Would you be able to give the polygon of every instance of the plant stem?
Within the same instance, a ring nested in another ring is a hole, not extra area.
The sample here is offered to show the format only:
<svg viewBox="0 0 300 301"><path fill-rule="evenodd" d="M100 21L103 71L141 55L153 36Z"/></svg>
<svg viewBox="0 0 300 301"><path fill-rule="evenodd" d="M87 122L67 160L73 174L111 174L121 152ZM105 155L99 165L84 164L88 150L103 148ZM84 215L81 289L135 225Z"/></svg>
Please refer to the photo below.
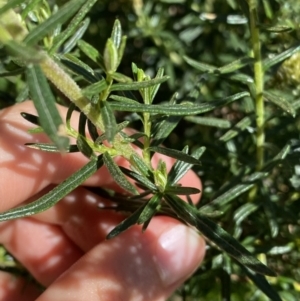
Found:
<svg viewBox="0 0 300 301"><path fill-rule="evenodd" d="M258 171L262 169L264 162L264 145L265 141L264 124L264 101L263 97L264 81L264 73L262 65L261 52L261 45L259 37L260 33L259 29L257 25L257 10L256 1L253 1L253 3L249 3L249 7L250 29L251 39L253 54L255 62L254 63L254 77L256 90L255 95L256 117L257 132L256 133L256 161L257 159L256 168Z"/></svg>

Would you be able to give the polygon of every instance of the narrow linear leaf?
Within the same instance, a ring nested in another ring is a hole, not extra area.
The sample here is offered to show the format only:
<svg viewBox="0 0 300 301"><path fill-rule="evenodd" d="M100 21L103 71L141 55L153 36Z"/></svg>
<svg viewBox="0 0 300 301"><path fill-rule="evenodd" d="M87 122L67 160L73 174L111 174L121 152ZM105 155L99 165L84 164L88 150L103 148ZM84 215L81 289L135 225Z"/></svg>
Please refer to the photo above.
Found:
<svg viewBox="0 0 300 301"><path fill-rule="evenodd" d="M244 57L237 60L236 60L229 64L222 67L218 68L218 71L222 74L230 73L242 68L245 66L250 64L254 62L254 59L250 57Z"/></svg>
<svg viewBox="0 0 300 301"><path fill-rule="evenodd" d="M28 121L35 125L41 126L40 125L40 124L38 116L28 113L24 112L22 112L20 113L23 118Z"/></svg>
<svg viewBox="0 0 300 301"><path fill-rule="evenodd" d="M279 107L284 111L291 115L293 117L297 116L296 115L296 112L293 106L289 101L282 97L271 92L265 91L263 93L264 98Z"/></svg>
<svg viewBox="0 0 300 301"><path fill-rule="evenodd" d="M91 159L94 155L93 149L90 147L86 140L84 136L80 135L78 135L78 137L76 141L77 146L81 153L89 159Z"/></svg>
<svg viewBox="0 0 300 301"><path fill-rule="evenodd" d="M94 142L95 141L96 141L99 136L98 130L97 129L93 123L89 120L87 122L88 130L90 135Z"/></svg>
<svg viewBox="0 0 300 301"><path fill-rule="evenodd" d="M164 76L160 78L156 78L148 80L137 82L125 83L121 83L113 84L110 89L111 93L113 91L122 91L135 90L139 90L145 88L146 88L160 84L168 80L169 78L169 76Z"/></svg>
<svg viewBox="0 0 300 301"><path fill-rule="evenodd" d="M99 94L107 88L107 84L105 79L103 79L99 81L86 87L82 90L83 95L88 96L86 97L91 97L92 95Z"/></svg>
<svg viewBox="0 0 300 301"><path fill-rule="evenodd" d="M286 157L289 153L291 149L291 142L288 142L280 151L276 156L265 164L263 168L264 171L269 171L276 166L286 158Z"/></svg>
<svg viewBox="0 0 300 301"><path fill-rule="evenodd" d="M54 38L53 44L50 50L49 51L51 54L55 53L59 48L71 35L75 33L75 31L78 31L80 27L80 23L84 18L91 8L97 1L98 0L86 0L81 6L77 13L76 14L70 22L64 31L62 32Z"/></svg>
<svg viewBox="0 0 300 301"><path fill-rule="evenodd" d="M81 22L75 30L75 32L65 43L62 48L61 53L66 54L72 51L74 47L76 47L77 42L82 38L84 34L87 30L90 24L90 20L91 19L87 18L82 22ZM56 50L53 49L53 54Z"/></svg>
<svg viewBox="0 0 300 301"><path fill-rule="evenodd" d="M165 193L170 194L180 195L184 195L199 194L201 191L198 189L193 187L189 187L173 186L169 186L165 189Z"/></svg>
<svg viewBox="0 0 300 301"><path fill-rule="evenodd" d="M177 160L171 169L168 175L168 185L173 185L175 184L192 168L193 164L188 163L181 161ZM202 155L205 151L206 147L199 147L192 152L191 156L198 160ZM188 147L186 146L183 150L182 152L187 153L188 151Z"/></svg>
<svg viewBox="0 0 300 301"><path fill-rule="evenodd" d="M95 83L99 81L98 80L93 71L91 68L79 60L72 57L68 54L67 60L63 59L61 61L64 65L76 74L80 75L81 76L89 82L91 83Z"/></svg>
<svg viewBox="0 0 300 301"><path fill-rule="evenodd" d="M268 174L265 172L256 172L251 175L244 178L242 183L236 185L209 203L201 207L201 213L204 214L210 213L223 207L230 202L242 194L250 189L255 185L255 181L257 181L265 177Z"/></svg>
<svg viewBox="0 0 300 301"><path fill-rule="evenodd" d="M63 24L76 13L81 6L87 1L85 0L71 0L61 7L58 11L45 21L44 22L40 24L29 33L24 40L27 45L33 45L43 38L50 32L57 27L58 24Z"/></svg>
<svg viewBox="0 0 300 301"><path fill-rule="evenodd" d="M134 104L139 103L135 100L127 97L116 95L110 95L110 97L109 98L114 100L127 103L132 104Z"/></svg>
<svg viewBox="0 0 300 301"><path fill-rule="evenodd" d="M120 168L113 160L111 156L106 152L103 155L103 157L104 163L111 175L118 185L127 191L133 194L138 194L138 192L134 186L127 180Z"/></svg>
<svg viewBox="0 0 300 301"><path fill-rule="evenodd" d="M80 50L88 57L93 61L99 65L102 69L103 70L105 70L103 58L97 49L96 50L93 46L82 40L79 40L77 44Z"/></svg>
<svg viewBox="0 0 300 301"><path fill-rule="evenodd" d="M100 168L103 164L101 155L97 160L92 160L83 167L57 186L52 190L37 200L24 206L12 209L0 214L0 221L9 220L22 217L29 216L45 211L53 206L69 193L81 184L86 180Z"/></svg>
<svg viewBox="0 0 300 301"><path fill-rule="evenodd" d="M281 33L293 30L290 26L282 25L270 26L266 26L262 24L259 24L259 28L261 28L261 29L269 32L280 33Z"/></svg>
<svg viewBox="0 0 300 301"><path fill-rule="evenodd" d="M259 208L258 204L254 203L245 203L234 212L233 219L237 225L241 224L245 219Z"/></svg>
<svg viewBox="0 0 300 301"><path fill-rule="evenodd" d="M170 134L175 128L178 124L182 118L181 116L169 116L161 122L159 124L155 134L152 139L151 144L151 146L157 146L163 143L163 142Z"/></svg>
<svg viewBox="0 0 300 301"><path fill-rule="evenodd" d="M199 62L190 58L186 56L183 56L183 58L189 65L198 70L204 72L209 73L213 73L218 71L218 68L214 66L207 64Z"/></svg>
<svg viewBox="0 0 300 301"><path fill-rule="evenodd" d="M27 64L32 63L37 64L41 62L44 58L44 54L41 52L31 47L24 44L24 43L12 40L5 43L5 47L10 54L15 58L20 59L23 64Z"/></svg>
<svg viewBox="0 0 300 301"><path fill-rule="evenodd" d="M176 159L181 161L195 165L201 165L200 161L189 155L185 153L178 150L160 147L158 146L154 146L147 149L151 151L152 152L159 153Z"/></svg>
<svg viewBox="0 0 300 301"><path fill-rule="evenodd" d="M136 224L143 210L147 203L146 203L139 208L132 214L127 218L124 220L119 224L107 235L106 239L111 239L117 236L132 226Z"/></svg>
<svg viewBox="0 0 300 301"><path fill-rule="evenodd" d="M272 57L268 58L263 61L263 67L265 71L269 69L271 67L283 61L291 56L295 53L299 51L300 51L300 45L299 45L292 47L281 53Z"/></svg>
<svg viewBox="0 0 300 301"><path fill-rule="evenodd" d="M221 249L233 257L243 265L252 270L260 274L271 276L276 276L276 274L266 266L256 259L252 254L227 232L214 222L198 212L196 208L186 203L178 197L174 196L165 195L165 198L169 205L171 206L178 216L186 221L191 225L196 227L205 237L215 244Z"/></svg>
<svg viewBox="0 0 300 301"><path fill-rule="evenodd" d="M224 119L211 117L205 117L193 116L189 116L183 119L201 125L215 127L219 128L223 128L225 129L230 127L231 125L230 121Z"/></svg>
<svg viewBox="0 0 300 301"><path fill-rule="evenodd" d="M43 73L40 67L38 66L30 66L26 68L26 75L28 82L29 89L35 106L37 110L39 117L40 123L46 133L55 144L62 150L67 148L68 144L68 137L63 137L58 135L59 126L63 124L62 119L59 113L55 104L55 99L51 91L48 83L46 78Z"/></svg>
<svg viewBox="0 0 300 301"><path fill-rule="evenodd" d="M253 117L245 116L247 117L245 117L233 126L233 128L228 131L218 139L221 141L225 141L224 142L228 141L236 136L241 132L248 128L251 125L253 121Z"/></svg>
<svg viewBox="0 0 300 301"><path fill-rule="evenodd" d="M108 141L111 142L113 141L115 136L117 132L117 125L115 117L111 108L108 102L106 101L100 101L100 109L101 116L103 120L105 130L105 134Z"/></svg>
<svg viewBox="0 0 300 301"><path fill-rule="evenodd" d="M158 84L154 86L151 89L151 96L150 94L151 103L152 103L160 87L160 84ZM164 73L164 69L163 68L159 68L155 77L156 78L162 78Z"/></svg>
<svg viewBox="0 0 300 301"><path fill-rule="evenodd" d="M270 300L275 301L283 301L279 295L273 288L266 279L263 275L257 274L252 272L246 268L242 265L238 263L239 265L243 270L246 274L253 282Z"/></svg>
<svg viewBox="0 0 300 301"><path fill-rule="evenodd" d="M13 8L22 3L24 3L24 0L23 1L21 0L8 0L6 4L1 7L0 8L0 15L1 15L6 12L10 9Z"/></svg>
<svg viewBox="0 0 300 301"><path fill-rule="evenodd" d="M126 36L122 36L121 41L121 43L119 47L118 48L118 66L119 66L122 60L126 46L127 38ZM121 82L123 82L122 80Z"/></svg>
<svg viewBox="0 0 300 301"><path fill-rule="evenodd" d="M122 29L120 21L117 18L114 23L111 35L111 38L114 44L117 49L119 48L121 44L122 34Z"/></svg>
<svg viewBox="0 0 300 301"><path fill-rule="evenodd" d="M213 110L219 106L223 106L243 97L249 96L249 92L241 92L223 99L223 100L212 101L205 103L197 105L189 104L190 105L185 104L163 105L154 105L140 104L138 103L134 104L114 102L110 102L111 108L114 110L132 112L146 112L154 114L158 114L178 116L182 116L199 114L207 112Z"/></svg>
<svg viewBox="0 0 300 301"><path fill-rule="evenodd" d="M163 197L159 194L155 194L146 204L146 205L143 210L138 219L137 224L142 224L146 222L152 218L156 213L162 198ZM143 230L144 232L144 229Z"/></svg>
<svg viewBox="0 0 300 301"><path fill-rule="evenodd" d="M138 170L143 176L148 177L149 177L151 173L149 168L148 167L144 162L140 156L139 156L135 153L133 153L130 157L130 161L134 168Z"/></svg>
<svg viewBox="0 0 300 301"><path fill-rule="evenodd" d="M25 145L30 148L35 149L36 149L48 152L61 152L61 150L55 145L47 143L26 143ZM77 145L69 145L64 151L68 153L79 152Z"/></svg>
<svg viewBox="0 0 300 301"><path fill-rule="evenodd" d="M151 182L148 178L142 175L130 170L123 167L120 167L121 171L126 175L134 180L138 183L142 184L143 185L149 189L153 191L157 191L157 188L155 184Z"/></svg>
<svg viewBox="0 0 300 301"><path fill-rule="evenodd" d="M121 73L115 72L114 72L111 76L114 80L120 83L129 83L133 81L132 78L129 77ZM119 61L118 64L119 66Z"/></svg>

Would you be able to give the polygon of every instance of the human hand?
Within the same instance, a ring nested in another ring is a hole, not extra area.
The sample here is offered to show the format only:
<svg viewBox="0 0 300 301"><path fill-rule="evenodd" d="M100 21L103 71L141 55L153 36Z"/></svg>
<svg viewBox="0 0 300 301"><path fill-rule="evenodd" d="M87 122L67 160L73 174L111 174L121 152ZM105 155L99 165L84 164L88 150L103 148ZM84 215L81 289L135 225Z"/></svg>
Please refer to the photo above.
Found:
<svg viewBox="0 0 300 301"><path fill-rule="evenodd" d="M37 287L23 279L4 272L0 272L0 301L26 301L33 300L44 301L111 300L133 301L137 300L150 301L165 300L197 267L202 261L205 251L205 242L194 230L169 217L162 216L154 217L145 233L136 225L110 241L105 240L106 235L125 217L116 212L97 209L98 204L109 205L109 201L98 196L83 187L79 187L50 209L35 216L0 223L0 242L31 273L36 280L47 288L42 294ZM20 112L35 113L32 103L28 101L0 111L0 212L36 199L84 165L88 161L81 153L61 154L48 153L27 148L23 143L30 142L44 142L48 141L44 134L28 134L29 123L20 116ZM100 186L113 188L115 184L104 167L84 183L85 186ZM197 176L191 171L180 181L183 185L201 188L201 184ZM75 126L79 116L74 112L72 121ZM169 168L173 161L165 156L165 160ZM65 117L66 109L59 107L61 115ZM194 195L192 201L197 202L199 196ZM118 164L122 164L122 159L118 159Z"/></svg>

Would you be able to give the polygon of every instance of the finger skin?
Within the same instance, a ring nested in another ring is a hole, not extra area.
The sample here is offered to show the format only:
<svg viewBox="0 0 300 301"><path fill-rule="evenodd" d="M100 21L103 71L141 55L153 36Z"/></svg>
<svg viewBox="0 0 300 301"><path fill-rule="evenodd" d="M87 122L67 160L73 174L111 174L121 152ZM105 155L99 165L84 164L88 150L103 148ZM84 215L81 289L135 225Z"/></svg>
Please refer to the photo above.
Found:
<svg viewBox="0 0 300 301"><path fill-rule="evenodd" d="M35 285L28 280L21 278L23 277L16 276L6 272L0 271L0 301L34 301L41 294L41 290Z"/></svg>
<svg viewBox="0 0 300 301"><path fill-rule="evenodd" d="M166 218L154 218L146 232L142 233L140 227L134 227L113 239L96 246L77 262L43 293L37 301L61 300L68 301L86 300L93 301L108 301L112 300L133 301L141 300L146 301L161 301L166 299L182 282L185 278L189 276L203 259L205 243L197 233L190 234L192 230L171 219ZM171 230L172 234L168 238L168 234Z"/></svg>
<svg viewBox="0 0 300 301"><path fill-rule="evenodd" d="M23 218L0 224L0 229L1 233L0 238L0 243L4 245L7 250L25 267L38 282L45 286L49 285L83 255L83 253L67 236L58 226L47 224L28 218Z"/></svg>

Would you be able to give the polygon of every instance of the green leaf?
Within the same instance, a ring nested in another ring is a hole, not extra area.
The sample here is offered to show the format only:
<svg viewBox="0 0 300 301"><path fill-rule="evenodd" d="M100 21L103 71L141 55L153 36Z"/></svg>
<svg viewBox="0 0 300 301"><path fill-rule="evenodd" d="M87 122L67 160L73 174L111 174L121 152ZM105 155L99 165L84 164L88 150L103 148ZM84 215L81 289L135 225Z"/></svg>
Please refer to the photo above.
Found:
<svg viewBox="0 0 300 301"><path fill-rule="evenodd" d="M113 84L110 89L111 93L113 91L123 91L134 90L138 90L146 88L160 84L168 80L169 78L168 76L164 76L160 78L156 78L139 82L123 83L121 83Z"/></svg>
<svg viewBox="0 0 300 301"><path fill-rule="evenodd" d="M151 173L149 167L146 165L141 157L134 153L130 156L130 161L132 166L141 174L145 177L149 177Z"/></svg>
<svg viewBox="0 0 300 301"><path fill-rule="evenodd" d="M86 0L82 5L75 16L74 17L70 22L64 31L62 32L54 38L52 46L49 51L50 55L56 52L59 48L70 36L79 31L79 29L82 25L80 24L86 15L97 1L98 0Z"/></svg>
<svg viewBox="0 0 300 301"><path fill-rule="evenodd" d="M176 159L190 164L197 165L201 165L201 162L193 157L181 151L175 149L171 149L157 146L153 146L148 148L149 151L162 154Z"/></svg>
<svg viewBox="0 0 300 301"><path fill-rule="evenodd" d="M171 134L182 118L181 116L169 116L159 123L155 133L153 137L151 142L151 146L156 146L162 144L165 139Z"/></svg>
<svg viewBox="0 0 300 301"><path fill-rule="evenodd" d="M106 152L103 155L103 157L104 163L111 175L118 185L127 191L135 195L139 193L138 192L134 186L127 180L120 168L113 160L111 156Z"/></svg>
<svg viewBox="0 0 300 301"><path fill-rule="evenodd" d="M268 174L264 172L255 172L249 176L245 177L242 182L236 185L209 203L201 207L201 213L205 214L210 213L216 210L218 210L239 196L253 187L255 182L263 178Z"/></svg>
<svg viewBox="0 0 300 301"><path fill-rule="evenodd" d="M92 160L83 167L76 172L49 192L37 200L33 202L23 206L9 210L3 213L0 213L0 221L4 221L22 217L29 216L45 211L53 206L68 194L85 181L100 168L103 164L101 155L97 160Z"/></svg>
<svg viewBox="0 0 300 301"><path fill-rule="evenodd" d="M181 161L177 160L171 169L168 175L168 185L173 185L176 183L192 168L193 164L188 163ZM191 156L198 160L202 155L204 152L206 148L204 147L199 147L192 152ZM188 146L186 146L183 150L182 152L187 153L188 153Z"/></svg>
<svg viewBox="0 0 300 301"><path fill-rule="evenodd" d="M25 43L17 42L13 40L12 40L5 43L5 47L7 50L12 56L12 57L16 58L20 60L22 65L26 65L30 63L32 63L36 64L41 62L44 58L44 54L31 47L24 44Z"/></svg>
<svg viewBox="0 0 300 301"><path fill-rule="evenodd" d="M98 130L97 129L95 125L89 120L87 122L88 130L90 135L94 142L95 141L96 141L99 136Z"/></svg>
<svg viewBox="0 0 300 301"><path fill-rule="evenodd" d="M241 206L234 212L233 219L237 225L241 224L246 218L259 208L259 205L255 203L246 203Z"/></svg>
<svg viewBox="0 0 300 301"><path fill-rule="evenodd" d="M212 117L205 117L193 116L189 116L183 119L200 125L215 127L220 128L229 128L231 125L230 121L223 119Z"/></svg>
<svg viewBox="0 0 300 301"><path fill-rule="evenodd" d="M186 56L183 56L183 58L189 65L198 70L203 72L210 73L214 73L218 71L218 68L214 66L207 64L196 61Z"/></svg>
<svg viewBox="0 0 300 301"><path fill-rule="evenodd" d="M120 63L123 57L126 46L127 37L126 36L122 36L121 41L121 43L118 49L118 65L120 65Z"/></svg>
<svg viewBox="0 0 300 301"><path fill-rule="evenodd" d="M76 142L77 146L81 153L89 159L91 159L94 155L93 149L90 147L86 140L84 136L80 135L78 135Z"/></svg>
<svg viewBox="0 0 300 301"><path fill-rule="evenodd" d="M133 179L138 183L143 185L149 189L154 192L157 191L157 188L155 184L151 182L148 178L143 175L142 175L130 170L123 167L120 167L121 170L124 174Z"/></svg>
<svg viewBox="0 0 300 301"><path fill-rule="evenodd" d="M137 224L142 224L146 222L152 218L156 213L158 211L159 207L162 197L160 194L156 194L151 197L151 198L146 204L146 205L143 210L138 219Z"/></svg>
<svg viewBox="0 0 300 301"><path fill-rule="evenodd" d="M118 225L107 235L106 239L111 239L115 237L129 228L135 224L136 224L143 210L147 203L145 203L132 214Z"/></svg>
<svg viewBox="0 0 300 301"><path fill-rule="evenodd" d="M263 93L264 98L279 107L284 111L291 115L293 117L297 116L296 115L296 112L293 106L289 101L282 97L271 92L265 91Z"/></svg>
<svg viewBox="0 0 300 301"><path fill-rule="evenodd" d="M218 139L221 141L225 141L224 142L228 141L236 136L241 132L245 130L252 124L253 120L253 116L249 117L249 116L244 117L244 118L234 125L234 127L228 131Z"/></svg>
<svg viewBox="0 0 300 301"><path fill-rule="evenodd" d="M21 0L8 0L6 4L5 4L1 7L0 8L0 16L4 13L8 11L10 9L15 7L20 4L24 3L24 0L23 1Z"/></svg>
<svg viewBox="0 0 300 301"><path fill-rule="evenodd" d="M263 61L263 65L264 71L268 70L271 67L283 61L299 51L300 51L300 45L298 45L293 47L292 47L283 52L282 52L279 54L266 59Z"/></svg>
<svg viewBox="0 0 300 301"><path fill-rule="evenodd" d="M249 270L243 266L244 265L239 264L240 266L246 274L253 282L270 300L275 301L283 301L279 295L268 282L264 276L256 273L254 273Z"/></svg>
<svg viewBox="0 0 300 301"><path fill-rule="evenodd" d="M30 148L35 149L36 149L48 152L53 152L57 153L62 151L55 145L47 143L26 143L25 145ZM70 145L63 151L68 153L79 152L77 145Z"/></svg>
<svg viewBox="0 0 300 301"><path fill-rule="evenodd" d="M289 26L283 25L267 26L263 25L265 24L259 24L259 28L268 32L280 33L287 32L292 30L294 29Z"/></svg>
<svg viewBox="0 0 300 301"><path fill-rule="evenodd" d="M207 73L220 74L225 74L233 72L251 63L253 63L253 58L248 57L244 57L236 60L229 64L218 68L214 66L199 62L196 61L186 56L183 56L184 60L190 65L196 69L203 72Z"/></svg>
<svg viewBox="0 0 300 301"><path fill-rule="evenodd" d="M90 20L91 19L87 18L82 22L81 22L75 30L75 33L67 40L63 46L63 48L61 51L61 53L67 54L67 53L71 52L74 47L76 47L78 41L80 40L87 30L90 24ZM53 52L55 52L54 49Z"/></svg>
<svg viewBox="0 0 300 301"><path fill-rule="evenodd" d="M83 6L83 4L88 0L73 0L69 1L64 5L55 13L49 18L47 20L40 24L36 27L26 36L25 40L24 40L27 45L33 45L35 44L42 39L50 32L56 28L58 24L63 24L77 12L79 8Z"/></svg>
<svg viewBox="0 0 300 301"><path fill-rule="evenodd" d="M77 44L80 50L88 57L93 61L99 65L103 70L105 70L103 58L99 52L99 51L94 48L93 46L82 40L79 40Z"/></svg>
<svg viewBox="0 0 300 301"><path fill-rule="evenodd" d="M64 65L76 74L80 75L81 76L89 82L94 83L95 83L99 80L98 79L95 75L93 70L87 65L75 57L69 54L67 54L63 56L67 58L67 60L63 59L61 61Z"/></svg>
<svg viewBox="0 0 300 301"><path fill-rule="evenodd" d="M88 97L92 97L94 95L98 95L107 88L107 84L105 79L103 79L86 87L82 90L83 95Z"/></svg>
<svg viewBox="0 0 300 301"><path fill-rule="evenodd" d="M104 50L104 54L103 57L104 61L105 69L107 73L112 74L117 70L118 64L118 54L117 49L114 43L111 38L109 38L106 43Z"/></svg>
<svg viewBox="0 0 300 301"><path fill-rule="evenodd" d="M151 91L150 100L151 98L151 103L152 103L160 87L160 84L156 84L158 85L153 86L150 91ZM159 68L155 77L156 78L163 78L164 70L163 68Z"/></svg>
<svg viewBox="0 0 300 301"><path fill-rule="evenodd" d="M114 23L111 35L111 39L114 44L117 50L120 46L121 45L122 35L122 29L120 21L117 18Z"/></svg>
<svg viewBox="0 0 300 301"><path fill-rule="evenodd" d="M129 77L121 73L115 72L112 75L111 73L111 77L116 81L120 83L127 83L132 82L132 79ZM119 61L118 64L119 66Z"/></svg>
<svg viewBox="0 0 300 301"><path fill-rule="evenodd" d="M179 217L198 229L205 237L215 244L221 249L233 257L243 265L252 270L260 274L271 276L276 276L276 274L266 266L259 261L245 248L235 239L228 233L214 222L198 212L196 208L188 204L182 200L178 197L174 196L164 195L165 199L170 206L176 213Z"/></svg>
<svg viewBox="0 0 300 301"><path fill-rule="evenodd" d="M250 57L245 57L238 59L229 64L222 67L218 68L218 71L222 74L230 73L242 68L247 65L252 64L254 61L254 59Z"/></svg>
<svg viewBox="0 0 300 301"><path fill-rule="evenodd" d="M134 104L139 103L135 100L127 97L116 95L110 95L109 98L114 100L127 103L132 104Z"/></svg>
<svg viewBox="0 0 300 301"><path fill-rule="evenodd" d="M20 113L23 118L28 121L35 125L41 126L40 125L40 124L38 116L28 113L24 112L22 112Z"/></svg>
<svg viewBox="0 0 300 301"><path fill-rule="evenodd" d="M101 116L103 120L105 130L105 134L108 141L111 142L113 141L115 136L117 132L117 125L115 117L109 103L106 101L100 101L100 109Z"/></svg>
<svg viewBox="0 0 300 301"><path fill-rule="evenodd" d="M31 96L38 113L41 126L42 126L45 132L56 145L62 150L67 148L68 144L68 138L58 135L59 128L63 123L55 104L55 99L51 91L46 78L43 73L39 66L30 66L26 68L26 75Z"/></svg>
<svg viewBox="0 0 300 301"><path fill-rule="evenodd" d="M169 194L182 195L186 195L197 194L201 192L199 189L193 187L189 187L173 186L169 186L165 189L165 193Z"/></svg>
<svg viewBox="0 0 300 301"><path fill-rule="evenodd" d="M146 112L154 114L172 115L177 116L193 115L207 112L213 110L219 106L223 106L243 97L249 96L249 92L242 92L231 96L227 97L222 100L212 101L205 103L197 105L191 104L185 104L163 105L153 105L141 104L137 103L135 104L111 102L110 104L113 110L135 112Z"/></svg>

